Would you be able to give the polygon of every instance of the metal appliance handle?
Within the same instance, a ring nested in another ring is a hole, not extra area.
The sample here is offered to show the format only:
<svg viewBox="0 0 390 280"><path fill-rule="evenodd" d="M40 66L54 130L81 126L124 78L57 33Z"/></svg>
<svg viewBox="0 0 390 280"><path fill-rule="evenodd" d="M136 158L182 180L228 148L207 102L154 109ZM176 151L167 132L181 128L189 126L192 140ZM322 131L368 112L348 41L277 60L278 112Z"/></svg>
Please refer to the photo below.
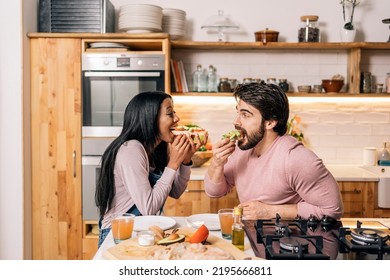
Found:
<svg viewBox="0 0 390 280"><path fill-rule="evenodd" d="M84 72L84 76L87 77L159 77L161 76L160 72Z"/></svg>

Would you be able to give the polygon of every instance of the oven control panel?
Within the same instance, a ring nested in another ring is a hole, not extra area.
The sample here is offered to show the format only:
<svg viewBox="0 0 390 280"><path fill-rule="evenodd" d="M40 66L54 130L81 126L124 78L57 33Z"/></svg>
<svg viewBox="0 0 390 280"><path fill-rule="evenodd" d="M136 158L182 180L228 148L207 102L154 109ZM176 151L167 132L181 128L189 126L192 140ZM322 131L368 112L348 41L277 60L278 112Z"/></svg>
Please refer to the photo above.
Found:
<svg viewBox="0 0 390 280"><path fill-rule="evenodd" d="M117 71L163 71L165 68L165 56L157 54L137 54L109 53L105 54L99 53L97 54L93 53L86 53L82 55L82 71L108 71L112 70Z"/></svg>

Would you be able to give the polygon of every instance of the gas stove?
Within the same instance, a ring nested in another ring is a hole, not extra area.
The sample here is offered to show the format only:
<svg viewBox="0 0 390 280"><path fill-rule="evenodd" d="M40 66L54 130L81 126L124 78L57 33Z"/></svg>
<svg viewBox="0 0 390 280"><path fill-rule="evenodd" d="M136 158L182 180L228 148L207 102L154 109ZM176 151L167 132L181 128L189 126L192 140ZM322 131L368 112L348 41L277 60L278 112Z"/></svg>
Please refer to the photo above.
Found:
<svg viewBox="0 0 390 280"><path fill-rule="evenodd" d="M245 230L254 252L257 257L268 259L302 259L304 260L315 259L325 260L330 259L386 259L390 260L390 230L383 225L377 222L366 222L367 225L357 221L356 225L349 223L343 224L341 221L325 216L320 219L316 219L313 215L307 219L297 218L293 220L284 220L277 214L275 219L244 220Z"/></svg>

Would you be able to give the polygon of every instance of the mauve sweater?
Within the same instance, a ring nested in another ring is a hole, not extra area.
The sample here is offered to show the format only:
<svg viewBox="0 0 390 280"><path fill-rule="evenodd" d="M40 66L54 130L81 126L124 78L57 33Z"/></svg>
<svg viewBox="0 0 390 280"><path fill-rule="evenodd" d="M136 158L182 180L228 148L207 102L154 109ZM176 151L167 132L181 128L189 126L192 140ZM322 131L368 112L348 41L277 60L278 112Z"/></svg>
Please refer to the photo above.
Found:
<svg viewBox="0 0 390 280"><path fill-rule="evenodd" d="M191 170L190 166L181 165L177 171L167 167L164 170L161 177L152 188L148 178L149 174L152 170L145 150L142 144L136 140L131 140L124 143L120 148L117 154L114 170L115 182L115 189L116 193L113 200L112 207L104 216L102 223L102 229L111 227L111 221L114 217L122 214L126 212L135 204L142 215L157 215L169 195L174 198L179 198L186 188L190 178Z"/></svg>
<svg viewBox="0 0 390 280"><path fill-rule="evenodd" d="M298 215L306 219L312 214L319 218L325 215L338 219L342 216L343 206L339 189L337 182L318 157L294 138L286 135L278 137L264 154L258 157L254 153L254 149L243 151L237 147L224 167L225 180L217 184L213 183L207 172L205 176L205 190L209 197L220 197L226 195L235 185L240 203L256 200L268 204L297 204Z"/></svg>

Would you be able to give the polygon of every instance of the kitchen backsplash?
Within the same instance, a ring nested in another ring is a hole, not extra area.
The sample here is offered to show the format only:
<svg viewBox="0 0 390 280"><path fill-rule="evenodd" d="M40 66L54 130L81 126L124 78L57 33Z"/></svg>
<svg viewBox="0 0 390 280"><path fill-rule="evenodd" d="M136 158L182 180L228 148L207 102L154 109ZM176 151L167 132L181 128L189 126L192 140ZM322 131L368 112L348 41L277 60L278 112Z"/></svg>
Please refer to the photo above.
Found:
<svg viewBox="0 0 390 280"><path fill-rule="evenodd" d="M378 98L340 98L335 95L323 98L316 98L294 97L290 94L290 107L291 115L298 114L301 118L301 129L305 136L305 145L314 151L327 164L362 164L363 156L363 148L369 146L380 149L384 141L390 141L390 97ZM285 51L277 50L264 52L254 51L206 51L176 50L172 55L174 59L183 60L188 82L191 84L191 75L197 64L201 64L204 68L211 64L217 68L217 75L231 78L235 78L241 81L244 77L260 78L264 80L269 77L280 78L286 78L290 84L290 90L294 91L299 84L320 84L322 79L330 78L333 74L340 74L346 77L347 53L342 51L332 50ZM182 123L194 122L207 128L210 132L210 142L216 142L223 133L233 128L232 122L235 115L235 102L233 98L218 96L217 92L215 97L200 97L176 96L175 106ZM373 83L384 83L387 72L390 72L390 57L387 52L367 50L362 56L361 67L362 71L370 71L373 76Z"/></svg>
<svg viewBox="0 0 390 280"><path fill-rule="evenodd" d="M305 145L311 149L327 164L362 164L363 158L363 148L367 146L375 147L379 150L382 146L383 141L390 141L390 100L384 102L373 99L355 99L351 100L343 98L328 98L329 100L321 98L312 98L310 102L302 98L290 98L291 115L297 114L302 118L300 127L305 136ZM236 112L234 99L229 97L197 97L183 98L175 96L175 108L181 119L181 123L197 123L210 131L210 141L214 143L219 140L222 134L234 128L232 124Z"/></svg>

